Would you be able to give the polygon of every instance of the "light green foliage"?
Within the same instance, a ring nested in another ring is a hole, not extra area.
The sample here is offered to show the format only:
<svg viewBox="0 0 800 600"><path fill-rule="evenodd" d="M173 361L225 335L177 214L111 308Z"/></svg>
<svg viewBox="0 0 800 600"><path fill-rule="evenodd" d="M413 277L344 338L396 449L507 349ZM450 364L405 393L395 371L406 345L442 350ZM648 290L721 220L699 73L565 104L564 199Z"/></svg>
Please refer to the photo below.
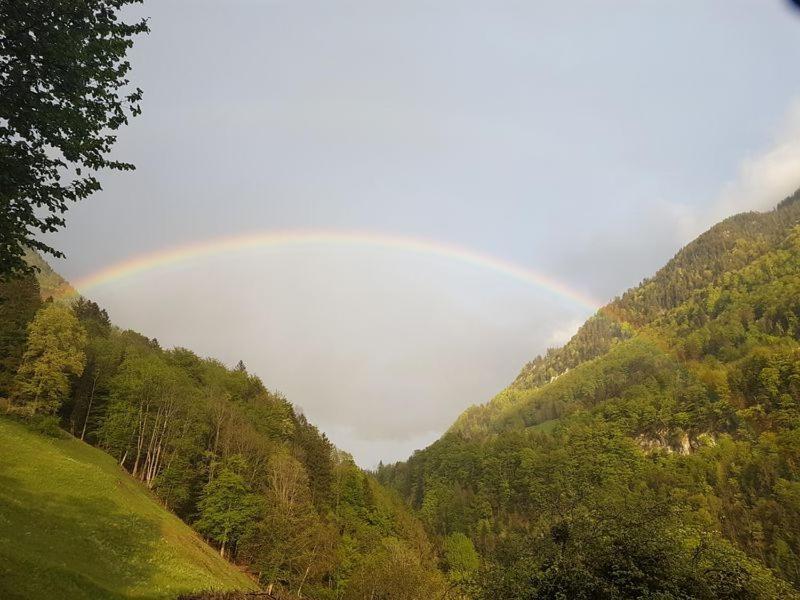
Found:
<svg viewBox="0 0 800 600"><path fill-rule="evenodd" d="M240 456L232 456L219 468L211 481L204 486L198 505L200 517L194 526L197 530L220 544L220 553L224 556L226 546L234 546L252 522L259 509L259 501L256 495L250 492L243 477L238 473L247 467L245 462Z"/></svg>
<svg viewBox="0 0 800 600"><path fill-rule="evenodd" d="M49 303L39 310L29 326L26 347L15 381L14 392L14 401L28 414L54 414L70 391L69 375L78 376L83 372L85 360L86 333L70 308L54 303Z"/></svg>
<svg viewBox="0 0 800 600"><path fill-rule="evenodd" d="M448 535L443 541L443 558L447 572L451 579L455 581L460 581L468 579L479 567L479 557L471 540L462 533L459 532Z"/></svg>
<svg viewBox="0 0 800 600"><path fill-rule="evenodd" d="M264 581L283 584L287 587L301 589L309 575L318 575L325 572L331 558L331 551L334 541L329 530L314 510L306 472L301 463L288 454L278 453L271 458L266 481L265 498L259 518L242 541L241 555L261 573Z"/></svg>
<svg viewBox="0 0 800 600"><path fill-rule="evenodd" d="M421 562L419 555L396 538L386 538L358 567L353 574L351 581L344 596L345 600L360 600L368 598L379 598L383 600L424 600L440 597L444 589L444 585L441 575Z"/></svg>

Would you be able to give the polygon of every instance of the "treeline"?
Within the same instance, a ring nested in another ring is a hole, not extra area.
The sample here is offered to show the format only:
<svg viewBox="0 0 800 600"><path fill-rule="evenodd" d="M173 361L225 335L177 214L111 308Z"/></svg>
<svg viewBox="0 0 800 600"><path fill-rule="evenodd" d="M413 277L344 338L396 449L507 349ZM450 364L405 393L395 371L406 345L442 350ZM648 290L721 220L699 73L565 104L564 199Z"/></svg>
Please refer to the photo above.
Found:
<svg viewBox="0 0 800 600"><path fill-rule="evenodd" d="M800 203L797 195L769 214L739 216L722 223L697 240L640 290L629 291L617 304L637 325L615 323L606 310L586 325L566 355L581 356L578 346L598 348L599 355L585 354L553 375L543 376L547 358L536 363L541 380L513 384L486 407L468 411L445 437L403 463L381 468L378 479L401 492L440 538L461 534L470 539L482 557L482 566L468 584L474 598L797 598L800 583Z"/></svg>
<svg viewBox="0 0 800 600"><path fill-rule="evenodd" d="M783 240L788 229L800 220L800 189L794 194L782 201L774 210L763 213L744 213L733 216L717 224L682 249L656 274L612 301L584 324L570 341L561 348L550 349L545 355L537 357L523 368L511 387L516 388L528 388L543 385L562 373L606 352L618 341L629 338L636 328L643 326L689 299L691 295L726 273L742 268L756 258L768 252Z"/></svg>
<svg viewBox="0 0 800 600"><path fill-rule="evenodd" d="M340 451L279 394L270 391L240 362L234 369L181 348L162 349L157 341L113 326L106 312L93 302L81 298L70 304L41 300L37 281L29 276L0 284L0 398L6 412L28 420L42 431L53 433L60 427L113 455L124 469L152 490L162 503L196 529L227 558L246 567L271 592L313 598L428 598L444 593L446 582L438 567L438 555L421 525L397 498L356 466L350 456Z"/></svg>

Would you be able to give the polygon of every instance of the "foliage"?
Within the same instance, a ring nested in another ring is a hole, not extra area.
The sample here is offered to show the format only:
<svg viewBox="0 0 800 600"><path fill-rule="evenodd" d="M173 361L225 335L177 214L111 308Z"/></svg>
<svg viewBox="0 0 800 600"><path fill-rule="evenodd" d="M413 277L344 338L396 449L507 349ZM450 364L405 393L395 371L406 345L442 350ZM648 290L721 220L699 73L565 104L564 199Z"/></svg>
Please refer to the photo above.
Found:
<svg viewBox="0 0 800 600"><path fill-rule="evenodd" d="M258 510L259 504L258 498L249 491L243 477L237 472L245 469L244 460L236 455L227 459L224 464L204 487L198 505L200 519L194 524L197 530L220 544L220 554L224 556L226 546L235 546L239 539L245 532Z"/></svg>
<svg viewBox="0 0 800 600"><path fill-rule="evenodd" d="M16 404L29 414L39 413L52 414L56 412L69 392L69 375L81 375L85 362L86 332L69 308L53 303L48 303L38 311L29 326L26 348L14 383L13 398Z"/></svg>
<svg viewBox="0 0 800 600"><path fill-rule="evenodd" d="M39 293L39 287L35 277L29 275L0 282L0 397L8 397L11 392L13 380L19 367L27 338L27 326L33 318L40 306Z"/></svg>
<svg viewBox="0 0 800 600"><path fill-rule="evenodd" d="M126 57L134 36L148 31L146 21L127 23L119 18L124 7L140 0L63 0L56 3L39 0L24 2L1 0L0 10L0 147L0 276L29 271L24 256L26 247L53 254L59 253L34 236L33 230L52 232L63 226L68 203L85 198L101 188L95 172L103 168L129 170L133 165L111 159L109 153L116 140L116 131L140 112L141 89L129 87L128 75L131 66Z"/></svg>
<svg viewBox="0 0 800 600"><path fill-rule="evenodd" d="M665 268L597 313L563 349L554 350L530 363L511 386L486 405L468 410L445 436L404 463L381 468L377 476L417 508L430 530L447 540L459 532L472 540L481 557L481 566L470 583L475 598L632 597L663 598L795 598L800 581L800 495L800 218L799 193L770 213L738 215L720 223L681 251Z"/></svg>
<svg viewBox="0 0 800 600"><path fill-rule="evenodd" d="M443 560L444 566L451 580L455 582L461 582L469 579L472 575L480 566L480 558L470 538L460 532L455 532L445 537L443 541Z"/></svg>
<svg viewBox="0 0 800 600"><path fill-rule="evenodd" d="M368 557L357 569L352 577L352 582L345 595L346 600L359 600L365 598L372 598L384 600L424 600L442 595L443 585L440 575L421 563L419 556L408 548L403 542L395 538L387 538L382 540L380 549Z"/></svg>

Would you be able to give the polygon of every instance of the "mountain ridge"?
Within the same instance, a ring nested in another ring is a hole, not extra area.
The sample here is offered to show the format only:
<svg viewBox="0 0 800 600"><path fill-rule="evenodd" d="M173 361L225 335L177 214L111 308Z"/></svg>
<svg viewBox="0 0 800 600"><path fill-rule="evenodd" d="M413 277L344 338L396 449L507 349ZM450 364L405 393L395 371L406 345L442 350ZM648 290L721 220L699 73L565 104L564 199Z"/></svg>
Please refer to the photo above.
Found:
<svg viewBox="0 0 800 600"><path fill-rule="evenodd" d="M800 398L800 195L795 194L767 213L743 213L720 222L682 249L659 271L594 315L564 347L528 363L514 382L486 404L468 409L440 439L403 462L382 468L379 480L397 490L420 514L429 528L440 536L463 534L473 541L484 562L472 592L478 600L563 597L756 598L796 598L800 581Z"/></svg>
<svg viewBox="0 0 800 600"><path fill-rule="evenodd" d="M563 346L551 349L524 365L515 379L507 387L486 403L468 408L458 417L448 431L458 432L479 412L490 407L495 402L504 405L509 391L530 389L546 384L569 370L610 350L613 345L632 336L636 329L652 321L708 282L705 277L717 278L720 272L740 266L762 254L788 224L800 221L800 189L777 204L772 210L761 212L750 211L733 215L714 225L685 246L652 276L613 299L581 325L575 335ZM687 269L691 270L697 261L702 261L709 267L703 275L690 280L684 275ZM731 248L729 240L733 237L753 243L751 248ZM653 294L657 289L662 292L660 297ZM663 290L665 280L669 283L667 289ZM683 283L682 290L678 291L679 283ZM714 262L707 263L710 255Z"/></svg>

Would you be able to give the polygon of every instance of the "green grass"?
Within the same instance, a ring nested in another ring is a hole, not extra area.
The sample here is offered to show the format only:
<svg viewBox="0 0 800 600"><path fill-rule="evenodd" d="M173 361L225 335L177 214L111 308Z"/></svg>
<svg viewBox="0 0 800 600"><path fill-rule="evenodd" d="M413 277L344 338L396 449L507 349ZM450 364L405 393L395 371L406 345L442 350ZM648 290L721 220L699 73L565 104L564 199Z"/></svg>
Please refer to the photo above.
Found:
<svg viewBox="0 0 800 600"><path fill-rule="evenodd" d="M32 432L21 424L0 417L0 596L3 600L20 599L102 599L133 598L150 599L173 598L183 591L253 589L254 585L244 574L222 559L176 516L162 508L147 490L121 470L110 456L75 439L54 439Z"/></svg>

